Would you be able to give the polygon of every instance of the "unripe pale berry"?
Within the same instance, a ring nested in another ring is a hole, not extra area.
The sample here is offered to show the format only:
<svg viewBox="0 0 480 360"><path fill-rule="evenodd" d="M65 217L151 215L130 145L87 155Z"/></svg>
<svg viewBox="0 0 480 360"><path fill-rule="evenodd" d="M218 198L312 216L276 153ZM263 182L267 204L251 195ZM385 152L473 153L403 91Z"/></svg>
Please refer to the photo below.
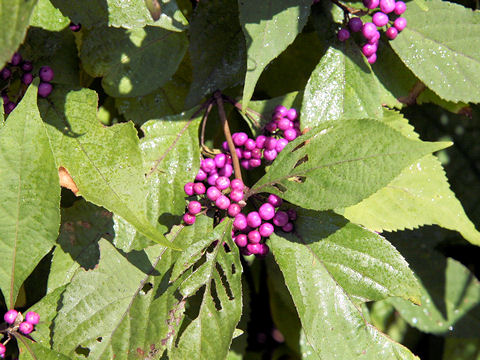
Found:
<svg viewBox="0 0 480 360"><path fill-rule="evenodd" d="M382 12L378 12L374 14L372 20L375 25L379 27L382 27L388 24L389 18L385 13Z"/></svg>
<svg viewBox="0 0 480 360"><path fill-rule="evenodd" d="M224 167L218 170L218 175L222 176L226 176L228 179L233 173L233 169L232 165L227 163ZM228 159L227 160L228 162Z"/></svg>
<svg viewBox="0 0 480 360"><path fill-rule="evenodd" d="M253 158L249 160L249 167L251 168L255 168L261 166L261 160L256 158Z"/></svg>
<svg viewBox="0 0 480 360"><path fill-rule="evenodd" d="M214 173L210 175L207 179L207 183L212 186L214 186L216 183L217 178L218 180L219 175L218 173Z"/></svg>
<svg viewBox="0 0 480 360"><path fill-rule="evenodd" d="M193 215L195 215L201 212L201 210L202 206L200 202L196 201L191 201L188 205L188 211Z"/></svg>
<svg viewBox="0 0 480 360"><path fill-rule="evenodd" d="M194 193L198 195L204 194L206 190L205 185L202 183L195 183L193 186Z"/></svg>
<svg viewBox="0 0 480 360"><path fill-rule="evenodd" d="M32 71L33 67L33 66L32 62L28 61L24 61L22 65L22 70L28 72Z"/></svg>
<svg viewBox="0 0 480 360"><path fill-rule="evenodd" d="M282 227L282 230L285 232L291 232L293 229L293 224L290 222L287 223L287 224Z"/></svg>
<svg viewBox="0 0 480 360"><path fill-rule="evenodd" d="M273 161L277 156L278 154L276 150L274 149L270 149L272 150L264 150L263 155L265 159L265 160L269 161Z"/></svg>
<svg viewBox="0 0 480 360"><path fill-rule="evenodd" d="M386 14L390 13L390 12L394 11L395 7L395 0L380 0L379 6L380 4L380 10Z"/></svg>
<svg viewBox="0 0 480 360"><path fill-rule="evenodd" d="M18 66L21 63L22 59L21 55L18 53L14 53L14 54L11 59L10 64L14 66Z"/></svg>
<svg viewBox="0 0 480 360"><path fill-rule="evenodd" d="M234 239L235 243L240 247L244 247L247 246L248 242L247 235L243 234L238 234Z"/></svg>
<svg viewBox="0 0 480 360"><path fill-rule="evenodd" d="M388 39L393 40L397 37L398 33L398 31L395 27L391 27L386 30L385 34Z"/></svg>
<svg viewBox="0 0 480 360"><path fill-rule="evenodd" d="M256 138L256 145L258 149L263 149L265 144L266 138L266 137L267 136L261 135Z"/></svg>
<svg viewBox="0 0 480 360"><path fill-rule="evenodd" d="M394 9L395 14L399 15L403 14L406 10L406 4L402 1L397 1L395 5L395 11Z"/></svg>
<svg viewBox="0 0 480 360"><path fill-rule="evenodd" d="M377 49L377 45L375 44L370 44L366 43L362 48L362 53L367 57L371 56L372 54L376 53Z"/></svg>
<svg viewBox="0 0 480 360"><path fill-rule="evenodd" d="M278 196L274 194L270 194L267 201L272 205L275 207L280 207L283 202L283 200Z"/></svg>
<svg viewBox="0 0 480 360"><path fill-rule="evenodd" d="M33 325L37 325L39 323L40 317L38 313L32 311L28 311L30 312L27 312L25 317L25 321Z"/></svg>
<svg viewBox="0 0 480 360"><path fill-rule="evenodd" d="M191 214L187 212L183 216L183 221L184 221L186 225L192 225L194 224L196 219L195 215Z"/></svg>
<svg viewBox="0 0 480 360"><path fill-rule="evenodd" d="M342 42L347 40L350 36L350 32L347 29L343 28L339 30L337 35L338 39L338 40Z"/></svg>
<svg viewBox="0 0 480 360"><path fill-rule="evenodd" d="M227 159L225 154L221 153L223 154L217 154L214 159L215 164L217 168L223 168L226 164Z"/></svg>
<svg viewBox="0 0 480 360"><path fill-rule="evenodd" d="M205 158L207 159L203 159L201 163L201 168L207 173L209 173L216 168L216 165L214 160L210 158Z"/></svg>
<svg viewBox="0 0 480 360"><path fill-rule="evenodd" d="M285 226L288 222L289 219L287 213L283 211L277 211L273 219L273 223L277 226L281 227Z"/></svg>
<svg viewBox="0 0 480 360"><path fill-rule="evenodd" d="M233 204L231 203L227 211L229 216L234 217L241 212L241 207L237 204L233 203Z"/></svg>
<svg viewBox="0 0 480 360"><path fill-rule="evenodd" d="M50 83L46 82L43 82L39 84L38 91L38 95L44 98L48 96L49 96L53 89L53 87Z"/></svg>
<svg viewBox="0 0 480 360"><path fill-rule="evenodd" d="M194 183L192 182L187 182L184 186L184 190L187 196L191 196L194 195Z"/></svg>
<svg viewBox="0 0 480 360"><path fill-rule="evenodd" d="M361 19L357 17L355 17L350 19L348 25L349 27L352 32L357 32L361 31L363 27L363 23Z"/></svg>
<svg viewBox="0 0 480 360"><path fill-rule="evenodd" d="M202 181L206 179L208 175L207 174L204 170L200 168L195 178L196 181Z"/></svg>
<svg viewBox="0 0 480 360"><path fill-rule="evenodd" d="M208 199L212 201L216 201L222 194L220 190L215 186L212 186L208 188L206 192L207 196Z"/></svg>
<svg viewBox="0 0 480 360"><path fill-rule="evenodd" d="M232 136L234 144L237 146L243 146L248 139L248 135L247 134L243 132L238 132L240 133L235 133L234 136Z"/></svg>
<svg viewBox="0 0 480 360"><path fill-rule="evenodd" d="M379 0L363 0L363 4L369 9L374 9L378 7L379 5Z"/></svg>
<svg viewBox="0 0 480 360"><path fill-rule="evenodd" d="M237 214L239 215L236 215L234 220L233 223L234 228L240 230L245 230L247 227L247 219L245 215L241 213Z"/></svg>
<svg viewBox="0 0 480 360"><path fill-rule="evenodd" d="M407 25L407 20L401 16L394 21L394 26L400 33Z"/></svg>
<svg viewBox="0 0 480 360"><path fill-rule="evenodd" d="M274 217L275 213L275 209L273 205L267 202L260 206L259 210L259 214L262 219L265 220L270 220Z"/></svg>
<svg viewBox="0 0 480 360"><path fill-rule="evenodd" d="M251 151L255 149L256 148L256 144L255 140L248 138L244 145L244 146L246 150L250 150Z"/></svg>
<svg viewBox="0 0 480 360"><path fill-rule="evenodd" d="M231 202L230 203L230 199L227 196L223 195L221 195L215 202L215 204L218 208L222 210L226 210L229 206Z"/></svg>
<svg viewBox="0 0 480 360"><path fill-rule="evenodd" d="M373 37L377 31L377 29L376 25L370 22L368 22L363 25L362 33L363 35L366 39L369 39Z"/></svg>
<svg viewBox="0 0 480 360"><path fill-rule="evenodd" d="M20 323L19 327L19 331L24 334L26 335L32 332L35 326L30 323L25 321L21 323Z"/></svg>
<svg viewBox="0 0 480 360"><path fill-rule="evenodd" d="M230 181L227 177L223 176L221 176L217 178L215 183L216 187L220 190L224 190L230 187Z"/></svg>
<svg viewBox="0 0 480 360"><path fill-rule="evenodd" d="M247 216L247 225L251 227L252 228L256 228L260 226L262 222L262 220L258 212L254 211L251 211Z"/></svg>
<svg viewBox="0 0 480 360"><path fill-rule="evenodd" d="M54 71L48 66L42 66L39 71L39 75L40 79L44 82L49 82L53 80L54 76Z"/></svg>
<svg viewBox="0 0 480 360"><path fill-rule="evenodd" d="M14 323L16 318L18 314L18 311L11 309L4 314L4 318L5 322L9 324L13 324Z"/></svg>
<svg viewBox="0 0 480 360"><path fill-rule="evenodd" d="M259 231L255 230L253 230L248 233L248 239L250 243L254 243L255 244L260 243L261 239L261 235L260 235Z"/></svg>
<svg viewBox="0 0 480 360"><path fill-rule="evenodd" d="M376 53L374 53L368 57L367 58L368 63L371 64L375 63L377 59L377 57Z"/></svg>
<svg viewBox="0 0 480 360"><path fill-rule="evenodd" d="M266 238L270 236L274 231L274 226L270 223L263 223L259 228L259 232L261 236Z"/></svg>

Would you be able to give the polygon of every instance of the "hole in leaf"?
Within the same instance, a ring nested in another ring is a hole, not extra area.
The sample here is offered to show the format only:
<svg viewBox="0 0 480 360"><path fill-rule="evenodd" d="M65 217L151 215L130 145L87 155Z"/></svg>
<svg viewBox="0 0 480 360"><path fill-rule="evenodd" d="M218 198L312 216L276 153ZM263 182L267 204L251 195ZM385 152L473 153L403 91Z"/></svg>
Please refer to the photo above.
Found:
<svg viewBox="0 0 480 360"><path fill-rule="evenodd" d="M227 243L228 242L225 242L223 243L226 254L227 253L231 252L231 250Z"/></svg>
<svg viewBox="0 0 480 360"><path fill-rule="evenodd" d="M235 274L236 272L236 268L234 264L232 262L232 274Z"/></svg>
<svg viewBox="0 0 480 360"><path fill-rule="evenodd" d="M216 288L216 283L214 279L211 280L210 292L214 303L217 310L218 311L222 310L222 307L219 299L218 296Z"/></svg>
<svg viewBox="0 0 480 360"><path fill-rule="evenodd" d="M293 168L296 168L302 164L308 161L309 160L308 155L303 156L301 159L300 158L294 166Z"/></svg>
<svg viewBox="0 0 480 360"><path fill-rule="evenodd" d="M216 265L216 269L220 276L220 278L222 282L222 284L226 291L227 295L230 300L233 300L234 298L233 294L230 287L228 280L222 267L217 263Z"/></svg>
<svg viewBox="0 0 480 360"><path fill-rule="evenodd" d="M102 342L103 338L101 337L99 337L95 340L97 340L97 342Z"/></svg>
<svg viewBox="0 0 480 360"><path fill-rule="evenodd" d="M142 289L142 290L145 296L153 287L153 284L150 282L149 282L145 284L144 285Z"/></svg>
<svg viewBox="0 0 480 360"><path fill-rule="evenodd" d="M90 349L86 347L82 347L80 344L75 350L75 353L79 354L77 355L82 355L87 358L88 358L90 351Z"/></svg>
<svg viewBox="0 0 480 360"><path fill-rule="evenodd" d="M279 191L283 193L287 191L287 188L281 184L280 183L276 183L272 185L274 187L279 190Z"/></svg>
<svg viewBox="0 0 480 360"><path fill-rule="evenodd" d="M290 181L300 183L304 183L306 181L306 177L304 176L294 176L289 178L288 177L288 181Z"/></svg>
<svg viewBox="0 0 480 360"><path fill-rule="evenodd" d="M292 151L292 153L300 149L306 145L308 143L305 141L301 143L295 147Z"/></svg>

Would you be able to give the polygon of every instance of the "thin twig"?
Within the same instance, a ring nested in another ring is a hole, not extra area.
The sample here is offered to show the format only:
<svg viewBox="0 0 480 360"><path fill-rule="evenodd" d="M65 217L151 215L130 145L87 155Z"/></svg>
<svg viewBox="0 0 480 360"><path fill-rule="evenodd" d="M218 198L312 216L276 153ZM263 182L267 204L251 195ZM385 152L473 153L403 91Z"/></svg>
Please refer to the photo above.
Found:
<svg viewBox="0 0 480 360"><path fill-rule="evenodd" d="M420 94L426 89L426 87L424 83L420 81L417 81L412 88L407 96L398 98L398 101L404 104L408 105L412 105L416 104L417 99Z"/></svg>
<svg viewBox="0 0 480 360"><path fill-rule="evenodd" d="M341 3L340 1L336 0L331 0L332 4L333 3L342 9L345 15L352 14L357 14L361 16L362 15L366 14L367 13L363 10L354 8L351 8Z"/></svg>
<svg viewBox="0 0 480 360"><path fill-rule="evenodd" d="M204 142L205 134L206 123L210 112L213 106L213 100L211 100L208 104L207 108L202 118L201 138L201 147L204 148L205 146Z"/></svg>
<svg viewBox="0 0 480 360"><path fill-rule="evenodd" d="M243 181L242 178L240 165L231 134L229 126L225 112L224 107L222 95L220 91L216 91L214 95L218 106L218 111L222 124L222 126L226 140L228 144L229 150L231 155L235 174L235 178Z"/></svg>
<svg viewBox="0 0 480 360"><path fill-rule="evenodd" d="M253 117L253 116L257 116L258 118L262 118L263 116L259 113L250 108L247 107L245 110L245 114L250 117L250 118L256 127L260 128L261 126ZM243 107L239 102L232 98L226 95L222 95L223 98L230 103L236 108L242 112L243 112ZM248 114L249 111L252 114Z"/></svg>

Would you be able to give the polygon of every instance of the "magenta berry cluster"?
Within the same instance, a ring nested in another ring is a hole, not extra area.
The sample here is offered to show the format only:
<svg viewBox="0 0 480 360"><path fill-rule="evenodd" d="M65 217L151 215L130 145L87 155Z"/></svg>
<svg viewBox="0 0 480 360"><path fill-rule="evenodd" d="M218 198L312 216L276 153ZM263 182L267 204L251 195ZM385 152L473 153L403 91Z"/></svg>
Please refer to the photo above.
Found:
<svg viewBox="0 0 480 360"><path fill-rule="evenodd" d="M70 22L69 27L69 29L73 32L77 32L81 30L81 24L76 24L72 22Z"/></svg>
<svg viewBox="0 0 480 360"><path fill-rule="evenodd" d="M33 63L30 61L22 59L22 57L19 53L15 53L8 64L0 71L0 86L4 109L5 114L10 114L14 109L21 99L28 86L32 83L34 76L32 72L33 68ZM39 74L41 81L38 88L38 95L45 98L52 92L53 87L51 83L54 77L54 71L48 66L40 67ZM9 89L17 89L20 88L18 93L13 94ZM23 84L21 86L13 86L15 82Z"/></svg>
<svg viewBox="0 0 480 360"><path fill-rule="evenodd" d="M25 317L20 313L16 310L12 309L7 311L4 315L4 321L10 326L12 330L18 330L21 334L27 335L31 333L39 322L40 318L39 314L33 311L30 311L25 314ZM4 345L0 343L0 358L3 358L6 350Z"/></svg>
<svg viewBox="0 0 480 360"><path fill-rule="evenodd" d="M390 40L394 40L397 36L407 25L407 20L401 16L406 10L406 5L403 1L387 0L363 0L363 3L368 10L369 15L373 12L372 18L372 22L368 22L364 23L360 17L353 17L349 19L347 26L339 30L337 34L338 39L343 42L350 38L351 33L360 33L365 42L362 47L362 52L370 64L376 63L379 40L381 35L379 29L384 29L386 37Z"/></svg>

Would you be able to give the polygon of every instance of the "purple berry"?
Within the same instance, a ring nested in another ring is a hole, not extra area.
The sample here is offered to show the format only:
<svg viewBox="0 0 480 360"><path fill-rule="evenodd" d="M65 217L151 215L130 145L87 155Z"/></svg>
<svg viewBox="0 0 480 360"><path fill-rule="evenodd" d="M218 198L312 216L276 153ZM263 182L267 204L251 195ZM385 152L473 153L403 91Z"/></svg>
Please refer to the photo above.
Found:
<svg viewBox="0 0 480 360"><path fill-rule="evenodd" d="M240 247L244 247L247 246L248 242L247 235L243 234L238 234L234 239L235 243Z"/></svg>
<svg viewBox="0 0 480 360"><path fill-rule="evenodd" d="M278 154L276 150L274 149L270 150L265 150L263 154L265 159L265 160L269 161L273 161L277 156Z"/></svg>
<svg viewBox="0 0 480 360"><path fill-rule="evenodd" d="M215 173L211 175L207 178L207 183L212 186L216 185L216 180L218 179L219 175L218 173Z"/></svg>
<svg viewBox="0 0 480 360"><path fill-rule="evenodd" d="M3 358L5 353L6 353L6 349L5 344L4 346L1 342L0 345L0 358Z"/></svg>
<svg viewBox="0 0 480 360"><path fill-rule="evenodd" d="M273 205L269 203L265 203L259 207L259 214L262 219L265 220L271 220L275 215L275 209Z"/></svg>
<svg viewBox="0 0 480 360"><path fill-rule="evenodd" d="M33 66L32 62L28 61L24 61L22 65L22 70L26 72L29 72L33 70Z"/></svg>
<svg viewBox="0 0 480 360"><path fill-rule="evenodd" d="M4 108L5 114L9 114L15 109L16 105L14 102L9 102L11 101L4 103Z"/></svg>
<svg viewBox="0 0 480 360"><path fill-rule="evenodd" d="M28 322L21 322L19 326L19 331L24 334L26 335L31 333L33 331L34 327L35 326Z"/></svg>
<svg viewBox="0 0 480 360"><path fill-rule="evenodd" d="M258 212L254 211L251 211L247 216L247 224L252 228L256 228L261 225L262 221L262 220Z"/></svg>
<svg viewBox="0 0 480 360"><path fill-rule="evenodd" d="M234 220L233 223L234 228L240 230L245 230L247 227L247 219L245 215L241 213L237 214L239 215L236 215Z"/></svg>
<svg viewBox="0 0 480 360"><path fill-rule="evenodd" d="M402 1L397 1L395 4L395 8L394 10L395 14L400 15L402 15L406 10L406 4Z"/></svg>
<svg viewBox="0 0 480 360"><path fill-rule="evenodd" d="M194 188L194 184L193 182L189 182L184 185L184 190L187 196L191 196L194 195L194 191L193 186Z"/></svg>
<svg viewBox="0 0 480 360"><path fill-rule="evenodd" d="M291 128L284 131L284 138L289 141L292 141L296 139L298 135L296 130Z"/></svg>
<svg viewBox="0 0 480 360"><path fill-rule="evenodd" d="M407 25L407 20L401 16L394 21L394 26L400 33Z"/></svg>
<svg viewBox="0 0 480 360"><path fill-rule="evenodd" d="M259 159L254 158L249 160L249 167L251 168L255 168L261 166L261 160Z"/></svg>
<svg viewBox="0 0 480 360"><path fill-rule="evenodd" d="M243 150L243 158L247 160L249 160L252 156L251 151L247 150Z"/></svg>
<svg viewBox="0 0 480 360"><path fill-rule="evenodd" d="M379 27L382 27L388 24L389 18L385 13L381 12L378 12L374 14L372 20L375 25Z"/></svg>
<svg viewBox="0 0 480 360"><path fill-rule="evenodd" d="M275 150L279 153L283 150L288 143L289 141L287 139L281 138L283 139L279 139L277 142Z"/></svg>
<svg viewBox="0 0 480 360"><path fill-rule="evenodd" d="M3 80L7 80L11 75L11 70L7 68L5 68L1 70L0 75L1 79Z"/></svg>
<svg viewBox="0 0 480 360"><path fill-rule="evenodd" d="M201 169L205 171L207 173L209 173L216 168L215 162L214 160L210 158L205 158L207 159L203 159L201 163Z"/></svg>
<svg viewBox="0 0 480 360"><path fill-rule="evenodd" d="M216 187L220 190L224 190L230 187L230 181L227 177L223 176L221 176L217 178L215 183Z"/></svg>
<svg viewBox="0 0 480 360"><path fill-rule="evenodd" d="M4 318L5 322L9 324L13 324L15 321L18 314L18 311L11 309L4 314Z"/></svg>
<svg viewBox="0 0 480 360"><path fill-rule="evenodd" d="M243 132L238 132L240 133L235 133L234 136L232 136L234 144L237 146L243 146L248 139L248 135L247 134Z"/></svg>
<svg viewBox="0 0 480 360"><path fill-rule="evenodd" d="M283 200L278 196L274 194L270 194L267 201L272 205L277 208L278 207L280 207L283 202Z"/></svg>
<svg viewBox="0 0 480 360"><path fill-rule="evenodd" d="M243 150L240 148L236 148L235 150L238 158L241 159L242 159L243 155Z"/></svg>
<svg viewBox="0 0 480 360"><path fill-rule="evenodd" d="M380 9L383 13L387 14L395 10L395 0L380 0Z"/></svg>
<svg viewBox="0 0 480 360"><path fill-rule="evenodd" d="M218 168L222 168L226 165L226 161L227 159L225 154L217 154L214 159L215 165Z"/></svg>
<svg viewBox="0 0 480 360"><path fill-rule="evenodd" d="M362 33L363 35L367 40L372 38L375 34L377 32L377 28L376 25L370 22L368 22L363 25Z"/></svg>
<svg viewBox="0 0 480 360"><path fill-rule="evenodd" d="M32 311L28 311L25 317L26 322L27 322L33 325L37 325L39 323L40 317L38 314L38 313Z"/></svg>
<svg viewBox="0 0 480 360"><path fill-rule="evenodd" d="M272 137L268 137L265 142L265 149L270 150L275 149L277 141L278 140Z"/></svg>
<svg viewBox="0 0 480 360"><path fill-rule="evenodd" d="M240 161L240 164L244 169L249 170L250 170L249 160L248 159L244 159Z"/></svg>
<svg viewBox="0 0 480 360"><path fill-rule="evenodd" d="M288 222L289 218L287 213L283 211L277 211L273 219L273 223L277 226L281 227L285 226Z"/></svg>
<svg viewBox="0 0 480 360"><path fill-rule="evenodd" d="M262 155L262 149L256 148L250 152L252 152L252 158L257 159L261 159Z"/></svg>
<svg viewBox="0 0 480 360"><path fill-rule="evenodd" d="M248 239L250 243L252 243L256 244L260 243L261 239L261 235L260 235L259 231L255 230L253 230L248 233Z"/></svg>
<svg viewBox="0 0 480 360"><path fill-rule="evenodd" d="M368 39L368 43L371 44L377 44L379 39L380 39L380 32L378 31L376 31L374 35L373 34L372 38Z"/></svg>
<svg viewBox="0 0 480 360"><path fill-rule="evenodd" d="M223 195L221 195L215 202L215 204L218 208L222 210L226 210L230 205L230 200L227 196Z"/></svg>
<svg viewBox="0 0 480 360"><path fill-rule="evenodd" d="M353 32L357 32L361 31L363 27L363 23L361 19L359 17L355 17L350 19L348 25L351 31Z"/></svg>
<svg viewBox="0 0 480 360"><path fill-rule="evenodd" d="M271 133L277 130L277 125L274 121L270 122L265 125L265 129L269 132L271 132Z"/></svg>
<svg viewBox="0 0 480 360"><path fill-rule="evenodd" d="M229 151L229 148L228 143L229 142L225 141L222 143L222 147L224 151Z"/></svg>
<svg viewBox="0 0 480 360"><path fill-rule="evenodd" d="M195 178L196 181L203 181L207 178L207 174L204 170L200 168Z"/></svg>
<svg viewBox="0 0 480 360"><path fill-rule="evenodd" d="M290 121L295 121L297 119L298 115L296 109L292 108L288 110L286 116Z"/></svg>
<svg viewBox="0 0 480 360"><path fill-rule="evenodd" d="M195 194L200 195L205 193L206 189L204 184L202 183L194 183L193 188Z"/></svg>
<svg viewBox="0 0 480 360"><path fill-rule="evenodd" d="M270 223L263 223L259 228L259 232L262 237L267 238L274 232L274 226Z"/></svg>
<svg viewBox="0 0 480 360"><path fill-rule="evenodd" d="M254 255L246 248L248 247L244 247L240 249L241 254L245 256L247 256Z"/></svg>
<svg viewBox="0 0 480 360"><path fill-rule="evenodd" d="M54 76L54 71L48 66L42 66L39 71L39 75L40 79L44 82L49 82L53 80Z"/></svg>
<svg viewBox="0 0 480 360"><path fill-rule="evenodd" d="M257 244L260 245L260 249L259 249L257 254L261 257L262 257L266 256L269 252L269 248L268 245L264 244Z"/></svg>
<svg viewBox="0 0 480 360"><path fill-rule="evenodd" d="M196 219L195 215L191 214L187 212L183 216L183 220L186 225L193 225L195 223Z"/></svg>
<svg viewBox="0 0 480 360"><path fill-rule="evenodd" d="M192 214L192 215L196 215L196 214L200 213L202 206L200 202L196 201L191 201L188 205L188 212Z"/></svg>
<svg viewBox="0 0 480 360"><path fill-rule="evenodd" d="M248 138L244 145L244 146L246 150L250 150L251 151L255 149L256 148L256 144L255 140Z"/></svg>
<svg viewBox="0 0 480 360"><path fill-rule="evenodd" d="M274 113L277 113L283 116L287 113L288 109L285 106L281 105L277 105L274 110Z"/></svg>
<svg viewBox="0 0 480 360"><path fill-rule="evenodd" d="M39 84L38 91L38 95L44 98L48 96L49 96L52 91L53 88L51 84L47 82L42 82Z"/></svg>
<svg viewBox="0 0 480 360"><path fill-rule="evenodd" d="M218 175L222 176L226 176L228 179L233 173L233 169L232 165L227 163L223 168L219 169L218 174Z"/></svg>
<svg viewBox="0 0 480 360"><path fill-rule="evenodd" d="M246 247L248 251L252 254L256 255L261 253L262 251L262 244L257 243L253 244L254 243L249 243Z"/></svg>
<svg viewBox="0 0 480 360"><path fill-rule="evenodd" d="M398 31L395 27L391 27L387 29L385 33L387 38L391 40L393 40L397 37L398 33Z"/></svg>
<svg viewBox="0 0 480 360"><path fill-rule="evenodd" d="M289 209L286 211L289 218L289 219L293 221L297 219L297 214L295 210L293 209Z"/></svg>
<svg viewBox="0 0 480 360"><path fill-rule="evenodd" d="M256 145L258 149L263 149L265 144L266 138L264 135L261 135L256 138Z"/></svg>
<svg viewBox="0 0 480 360"><path fill-rule="evenodd" d="M339 30L337 34L338 40L342 42L346 41L350 36L350 32L347 29L343 28Z"/></svg>
<svg viewBox="0 0 480 360"><path fill-rule="evenodd" d="M377 45L375 44L370 44L366 43L362 48L362 53L367 57L371 56L372 54L376 53L377 49Z"/></svg>
<svg viewBox="0 0 480 360"><path fill-rule="evenodd" d="M229 216L234 217L241 212L241 207L237 204L233 203L233 204L231 203L228 208L227 212Z"/></svg>
<svg viewBox="0 0 480 360"><path fill-rule="evenodd" d="M22 59L21 55L18 53L14 53L14 54L11 59L10 64L14 66L18 66L21 63Z"/></svg>
<svg viewBox="0 0 480 360"><path fill-rule="evenodd" d="M369 9L374 9L378 7L380 1L378 0L363 0L363 4Z"/></svg>
<svg viewBox="0 0 480 360"><path fill-rule="evenodd" d="M281 228L285 232L290 232L292 231L294 226L293 227L293 223L289 222Z"/></svg>
<svg viewBox="0 0 480 360"><path fill-rule="evenodd" d="M72 21L69 25L69 29L74 32L76 32L80 31L81 27L81 24L74 24Z"/></svg>
<svg viewBox="0 0 480 360"><path fill-rule="evenodd" d="M230 184L232 190L238 190L243 191L245 187L243 181L239 179L233 179Z"/></svg>
<svg viewBox="0 0 480 360"><path fill-rule="evenodd" d="M377 57L376 53L374 53L368 57L367 58L368 63L371 64L375 63L377 59Z"/></svg>
<svg viewBox="0 0 480 360"><path fill-rule="evenodd" d="M278 128L283 131L289 128L293 128L293 122L286 118L283 118L279 120L277 124Z"/></svg>
<svg viewBox="0 0 480 360"><path fill-rule="evenodd" d="M212 201L216 201L222 194L220 190L215 186L212 186L208 188L206 192L207 196L208 199Z"/></svg>

